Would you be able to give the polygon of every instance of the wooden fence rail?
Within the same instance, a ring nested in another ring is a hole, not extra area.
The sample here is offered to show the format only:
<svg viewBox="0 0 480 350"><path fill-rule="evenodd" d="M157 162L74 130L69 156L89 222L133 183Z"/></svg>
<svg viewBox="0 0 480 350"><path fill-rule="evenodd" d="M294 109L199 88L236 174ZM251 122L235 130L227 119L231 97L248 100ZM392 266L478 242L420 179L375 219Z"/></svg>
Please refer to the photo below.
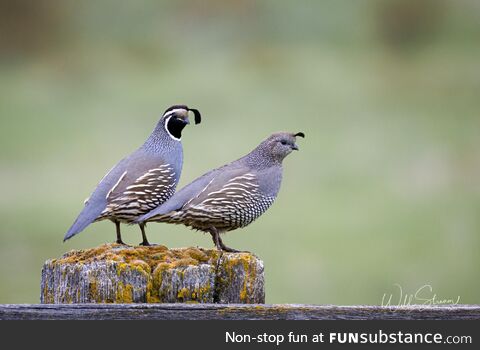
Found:
<svg viewBox="0 0 480 350"><path fill-rule="evenodd" d="M5 304L0 306L0 320L53 320L186 320L274 320L287 319L310 320L337 320L341 319L354 320L380 319L385 320L459 320L480 319L480 305L424 306L389 307L373 306L342 306L320 305L286 304L253 304L249 305L239 304Z"/></svg>

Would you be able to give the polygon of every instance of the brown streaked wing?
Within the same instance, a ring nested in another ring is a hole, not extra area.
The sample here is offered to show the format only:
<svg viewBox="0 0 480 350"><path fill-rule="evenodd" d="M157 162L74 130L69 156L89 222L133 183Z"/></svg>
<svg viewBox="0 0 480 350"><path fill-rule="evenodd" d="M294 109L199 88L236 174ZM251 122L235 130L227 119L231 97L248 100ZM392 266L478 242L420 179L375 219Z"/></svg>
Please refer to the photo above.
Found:
<svg viewBox="0 0 480 350"><path fill-rule="evenodd" d="M107 194L107 206L101 216L113 216L122 220L128 220L145 213L155 208L173 195L176 186L175 179L175 173L169 163L149 170L133 181L126 179L128 171L124 179L120 178L120 182L115 185Z"/></svg>
<svg viewBox="0 0 480 350"><path fill-rule="evenodd" d="M225 195L225 191L229 190L232 191L240 191L244 188L248 188L248 183L251 183L254 187L258 187L258 185L254 175L249 173L248 169L240 168L242 169L237 168L217 174L204 188L199 190L197 194L184 204L181 210L183 211L188 209L193 206L203 205L206 200L210 202L215 198L220 199ZM241 183L235 188L231 188L237 183Z"/></svg>

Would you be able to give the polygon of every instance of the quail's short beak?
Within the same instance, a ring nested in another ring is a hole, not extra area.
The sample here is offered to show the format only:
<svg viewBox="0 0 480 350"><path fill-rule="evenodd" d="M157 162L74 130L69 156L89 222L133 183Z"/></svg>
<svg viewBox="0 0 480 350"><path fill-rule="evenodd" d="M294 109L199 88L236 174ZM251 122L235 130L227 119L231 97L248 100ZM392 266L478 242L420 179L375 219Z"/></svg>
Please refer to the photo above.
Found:
<svg viewBox="0 0 480 350"><path fill-rule="evenodd" d="M183 113L179 115L177 115L177 119L181 121L186 125L190 124L190 123L187 112L185 113Z"/></svg>
<svg viewBox="0 0 480 350"><path fill-rule="evenodd" d="M293 150L297 150L298 152L299 148L297 144L293 144L292 149Z"/></svg>

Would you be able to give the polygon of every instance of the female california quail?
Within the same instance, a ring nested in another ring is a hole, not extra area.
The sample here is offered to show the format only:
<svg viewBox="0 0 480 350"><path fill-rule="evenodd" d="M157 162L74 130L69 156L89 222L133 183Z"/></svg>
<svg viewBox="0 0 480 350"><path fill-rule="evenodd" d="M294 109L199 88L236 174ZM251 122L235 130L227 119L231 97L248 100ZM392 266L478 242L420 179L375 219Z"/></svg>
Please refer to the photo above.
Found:
<svg viewBox="0 0 480 350"><path fill-rule="evenodd" d="M210 233L217 249L232 252L237 251L224 245L220 237L221 233L247 226L266 211L271 206L277 195L280 187L282 176L282 160L294 150L298 150L296 143L296 136L304 137L303 132L295 133L279 132L270 136L251 152L245 156L233 162L208 172L180 190L166 202L140 218L135 222L142 223L150 221L182 224L197 230Z"/></svg>
<svg viewBox="0 0 480 350"><path fill-rule="evenodd" d="M201 122L201 116L198 110L190 108L184 105L174 105L165 111L152 133L141 147L118 163L106 174L85 204L84 208L66 234L63 241L65 241L83 230L93 222L108 219L116 224L117 243L124 244L121 237L120 223L131 223L140 215L147 213L160 205L173 195L181 173L183 161L183 152L181 142L181 133L184 127L189 123L188 114L189 110L194 113L196 125ZM145 232L145 223L139 223L142 235L142 245L149 245Z"/></svg>

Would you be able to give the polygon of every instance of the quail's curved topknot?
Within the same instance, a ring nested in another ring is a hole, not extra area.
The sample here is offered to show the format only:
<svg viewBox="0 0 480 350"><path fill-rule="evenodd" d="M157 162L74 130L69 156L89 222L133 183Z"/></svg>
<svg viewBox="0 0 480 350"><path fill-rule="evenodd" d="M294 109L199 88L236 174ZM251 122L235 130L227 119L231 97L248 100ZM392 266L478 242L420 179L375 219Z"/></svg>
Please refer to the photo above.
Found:
<svg viewBox="0 0 480 350"><path fill-rule="evenodd" d="M295 134L294 135L296 138L297 136L300 137L305 138L305 134L302 132L298 132Z"/></svg>
<svg viewBox="0 0 480 350"><path fill-rule="evenodd" d="M182 109L193 112L194 116L195 124L200 124L201 120L201 115L198 109L190 108L186 105L173 105L165 110L164 115L168 112L177 109Z"/></svg>
<svg viewBox="0 0 480 350"><path fill-rule="evenodd" d="M199 110L191 108L189 108L186 110L193 112L194 116L195 124L199 124L201 121L201 115L199 111Z"/></svg>

